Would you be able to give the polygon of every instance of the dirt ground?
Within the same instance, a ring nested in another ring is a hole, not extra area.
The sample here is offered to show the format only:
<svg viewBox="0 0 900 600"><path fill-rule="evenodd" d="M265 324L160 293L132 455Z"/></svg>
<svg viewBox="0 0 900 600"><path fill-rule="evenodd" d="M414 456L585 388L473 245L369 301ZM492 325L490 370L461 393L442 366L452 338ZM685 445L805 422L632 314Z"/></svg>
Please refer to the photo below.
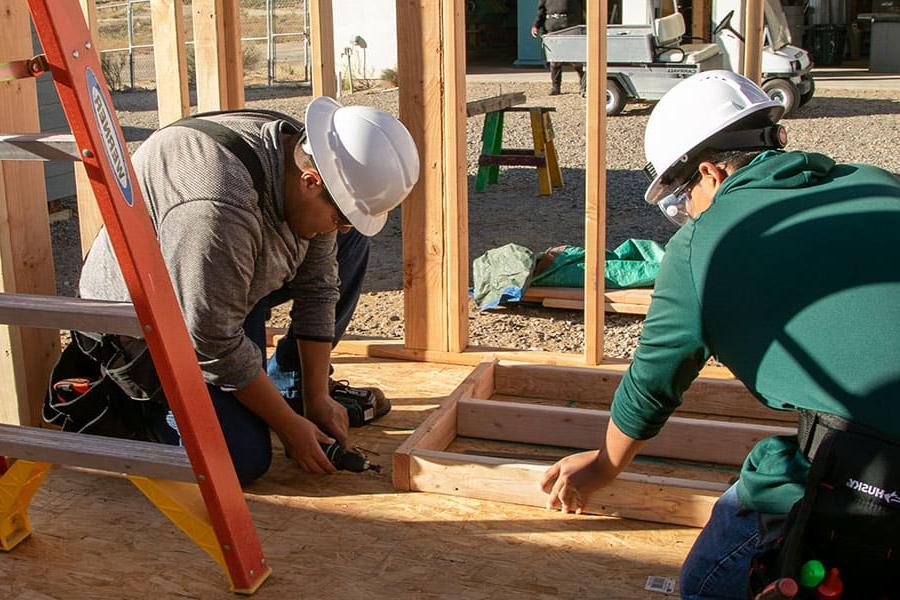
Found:
<svg viewBox="0 0 900 600"><path fill-rule="evenodd" d="M529 104L555 107L552 117L565 186L546 198L538 194L536 172L529 168L504 168L498 184L479 194L474 190L483 116L468 119L467 140L470 221L469 226L470 261L491 248L514 242L538 252L558 244L583 245L585 105L571 82L560 96L550 97L545 83L474 83L467 88L470 101L510 91L525 91ZM790 137L789 148L826 153L841 162L870 162L896 173L900 171L900 157L896 142L900 137L900 91L823 90L786 123ZM627 238L648 238L664 244L675 230L656 210L642 202L646 181L640 170L644 165L643 132L651 108L645 105L631 105L623 115L609 119L607 134L607 246L612 249ZM579 351L583 343L583 321L581 312L521 306L486 312L470 311L470 339L472 344L557 351ZM401 225L399 211L395 211L382 233L372 239L372 252L364 293L347 335L401 338L403 334L402 304ZM58 285L62 294L74 294L80 267L76 219L72 219L52 226ZM118 93L114 98L127 138L143 139L157 127L155 92ZM247 106L279 110L301 117L310 97L304 87L247 89ZM606 325L606 356L630 358L641 330L641 317L609 314ZM397 114L397 91L378 89L343 97L343 103L370 105ZM525 115L509 115L505 124L505 147L531 147L531 128ZM276 312L273 325L286 324L285 311Z"/></svg>

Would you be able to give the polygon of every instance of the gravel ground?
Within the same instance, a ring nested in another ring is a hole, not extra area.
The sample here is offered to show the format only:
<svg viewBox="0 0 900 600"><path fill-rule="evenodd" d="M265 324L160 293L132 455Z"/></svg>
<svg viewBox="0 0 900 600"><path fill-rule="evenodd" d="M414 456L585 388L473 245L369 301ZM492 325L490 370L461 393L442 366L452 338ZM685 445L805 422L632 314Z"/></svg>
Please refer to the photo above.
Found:
<svg viewBox="0 0 900 600"><path fill-rule="evenodd" d="M539 251L558 244L583 245L585 117L583 99L576 93L575 84L564 85L563 95L550 97L545 83L477 83L467 86L470 101L510 91L525 91L529 103L557 107L552 119L565 186L550 197L538 196L535 170L511 167L502 172L499 183L480 195L473 191L483 117L469 118L467 126L467 152L469 168L470 258L512 241ZM824 90L787 122L791 148L822 152L842 162L867 162L900 174L900 91ZM643 134L650 107L632 104L621 116L609 119L607 149L608 183L607 246L613 248L627 238L646 238L665 243L675 229L641 198L647 183L640 170L644 163ZM580 351L584 336L582 313L578 311L519 307L482 313L470 311L470 344L556 351ZM401 243L399 211L395 212L382 233L374 239L365 291L347 335L403 338ZM73 295L80 267L76 218L52 226L59 293ZM132 92L115 95L115 101L126 135L141 138L157 127L154 92ZM622 315L606 316L606 356L628 358L634 350L641 328L641 318ZM302 116L309 92L294 88L248 89L247 106L277 110ZM509 114L505 124L505 147L531 147L531 133L527 115ZM343 97L343 103L369 105L397 114L397 90L379 90ZM273 315L273 325L285 325L285 311Z"/></svg>

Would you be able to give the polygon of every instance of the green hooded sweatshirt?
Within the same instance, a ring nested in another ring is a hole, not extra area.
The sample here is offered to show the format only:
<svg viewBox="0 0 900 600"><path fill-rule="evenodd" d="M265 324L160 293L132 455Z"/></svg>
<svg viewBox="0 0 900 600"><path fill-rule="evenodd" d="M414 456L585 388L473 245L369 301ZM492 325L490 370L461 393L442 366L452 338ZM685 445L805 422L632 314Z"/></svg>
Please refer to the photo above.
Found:
<svg viewBox="0 0 900 600"><path fill-rule="evenodd" d="M668 244L635 359L616 392L611 414L615 424L627 435L639 440L654 437L682 400L682 395L711 355L727 366L763 404L777 410L808 409L835 414L900 439L900 181L889 172L867 165L838 164L821 154L769 151L727 178L717 193L710 208L675 234ZM799 452L795 435L762 439L746 458L738 487L739 497L746 507L760 512L785 513L802 496L809 463Z"/></svg>

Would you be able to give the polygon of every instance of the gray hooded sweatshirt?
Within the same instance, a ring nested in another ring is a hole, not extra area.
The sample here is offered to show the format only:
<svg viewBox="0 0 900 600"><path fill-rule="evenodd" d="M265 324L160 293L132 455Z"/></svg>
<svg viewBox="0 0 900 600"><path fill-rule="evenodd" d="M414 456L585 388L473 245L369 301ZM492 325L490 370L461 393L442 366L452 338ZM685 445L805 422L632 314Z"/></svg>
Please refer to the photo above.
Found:
<svg viewBox="0 0 900 600"><path fill-rule="evenodd" d="M204 133L184 127L169 127L152 134L133 156L133 165L206 382L228 390L244 388L258 372L263 362L259 348L243 333L242 325L253 307L265 296L286 286L294 302L291 312L293 332L301 339L332 341L338 288L335 233L304 240L290 231L283 216L285 165L284 122L243 112L209 117L239 133L258 155L265 172L268 193L260 204L250 173L231 152ZM79 290L82 298L127 301L131 300L104 227L92 245L82 271ZM133 352L138 342L125 339L126 345Z"/></svg>

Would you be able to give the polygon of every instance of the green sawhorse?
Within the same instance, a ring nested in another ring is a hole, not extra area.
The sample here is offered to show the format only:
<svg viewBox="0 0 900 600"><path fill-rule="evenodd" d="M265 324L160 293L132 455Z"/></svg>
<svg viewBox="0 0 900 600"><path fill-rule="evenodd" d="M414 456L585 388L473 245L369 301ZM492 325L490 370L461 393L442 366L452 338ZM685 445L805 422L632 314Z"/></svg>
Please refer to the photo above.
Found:
<svg viewBox="0 0 900 600"><path fill-rule="evenodd" d="M500 166L528 166L537 168L540 195L549 196L554 188L562 187L563 183L556 150L550 114L556 108L541 106L511 106L486 113L482 137L482 152L480 156L475 188L476 192L483 192L488 184L498 183ZM528 112L530 117L533 140L533 149L503 149L503 133L504 115L508 112Z"/></svg>

